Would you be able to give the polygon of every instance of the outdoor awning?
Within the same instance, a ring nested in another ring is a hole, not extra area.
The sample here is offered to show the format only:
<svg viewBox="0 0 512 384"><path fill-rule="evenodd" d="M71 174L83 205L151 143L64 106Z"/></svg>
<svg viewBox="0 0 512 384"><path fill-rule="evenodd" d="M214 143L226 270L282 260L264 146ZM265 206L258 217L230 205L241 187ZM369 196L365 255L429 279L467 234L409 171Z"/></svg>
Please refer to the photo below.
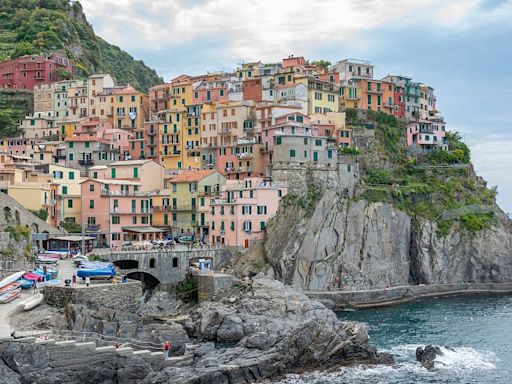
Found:
<svg viewBox="0 0 512 384"><path fill-rule="evenodd" d="M96 239L94 237L86 236L73 235L75 236L52 236L47 239L50 240L57 240L69 242L78 242L83 240L87 241L90 240L94 240Z"/></svg>
<svg viewBox="0 0 512 384"><path fill-rule="evenodd" d="M159 233L164 232L164 230L150 226L146 227L140 227L136 226L134 227L122 227L123 232L124 231L138 233Z"/></svg>

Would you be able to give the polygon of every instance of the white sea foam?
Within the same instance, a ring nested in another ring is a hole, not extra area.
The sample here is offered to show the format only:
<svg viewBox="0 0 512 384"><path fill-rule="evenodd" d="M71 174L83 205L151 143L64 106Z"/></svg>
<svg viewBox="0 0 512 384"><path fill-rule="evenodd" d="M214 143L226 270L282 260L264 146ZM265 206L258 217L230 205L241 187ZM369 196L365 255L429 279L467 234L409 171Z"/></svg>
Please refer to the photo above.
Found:
<svg viewBox="0 0 512 384"><path fill-rule="evenodd" d="M337 371L328 373L316 372L303 375L290 375L276 383L283 384L338 384L351 383L382 384L396 382L407 382L399 379L405 376L411 378L432 377L447 375L460 378L478 371L496 369L495 363L497 359L494 353L485 351L478 351L472 348L465 347L451 348L440 347L444 355L436 357L435 369L428 371L415 360L415 354L417 347L424 347L424 345L414 344L398 345L384 352L392 353L398 363L394 366L366 366L344 367Z"/></svg>

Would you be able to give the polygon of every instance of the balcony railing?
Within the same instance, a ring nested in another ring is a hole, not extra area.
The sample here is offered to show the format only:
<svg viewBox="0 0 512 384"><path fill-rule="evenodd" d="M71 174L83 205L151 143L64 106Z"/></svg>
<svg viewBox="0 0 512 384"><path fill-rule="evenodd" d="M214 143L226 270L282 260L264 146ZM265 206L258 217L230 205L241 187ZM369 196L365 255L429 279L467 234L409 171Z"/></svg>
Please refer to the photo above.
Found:
<svg viewBox="0 0 512 384"><path fill-rule="evenodd" d="M86 230L93 231L98 231L100 229L100 225L96 224L87 224L86 226Z"/></svg>
<svg viewBox="0 0 512 384"><path fill-rule="evenodd" d="M367 89L367 92L370 93L374 93L381 94L383 93L383 89L382 88L378 89L380 88L370 88L372 89Z"/></svg>
<svg viewBox="0 0 512 384"><path fill-rule="evenodd" d="M78 160L78 162L80 165L94 165L94 160L90 159L82 159Z"/></svg>
<svg viewBox="0 0 512 384"><path fill-rule="evenodd" d="M55 154L57 155L53 155L53 157L56 161L59 160L64 160L66 159L66 155L62 154Z"/></svg>
<svg viewBox="0 0 512 384"><path fill-rule="evenodd" d="M128 214L132 215L145 214L149 214L153 213L153 209L152 208L136 209L129 209L117 207L113 207L111 213L112 214Z"/></svg>
<svg viewBox="0 0 512 384"><path fill-rule="evenodd" d="M103 189L99 192L101 196L106 196L115 197L122 196L143 197L148 197L151 195L147 192L139 191L115 190L111 190Z"/></svg>

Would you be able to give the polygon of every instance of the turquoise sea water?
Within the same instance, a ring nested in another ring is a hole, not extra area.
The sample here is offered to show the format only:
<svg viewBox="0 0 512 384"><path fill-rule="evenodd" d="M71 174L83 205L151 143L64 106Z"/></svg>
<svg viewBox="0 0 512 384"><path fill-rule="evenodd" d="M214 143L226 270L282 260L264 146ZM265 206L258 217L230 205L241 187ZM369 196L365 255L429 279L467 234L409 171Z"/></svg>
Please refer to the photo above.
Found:
<svg viewBox="0 0 512 384"><path fill-rule="evenodd" d="M418 301L398 306L338 313L341 319L360 321L368 324L371 341L379 350L393 353L397 362L396 367L376 367L372 368L358 367L343 368L334 373L313 373L306 375L291 375L278 383L285 384L338 384L342 383L389 384L423 383L512 384L512 296L482 296L474 297L431 299ZM428 371L415 361L415 348L431 344L450 347L455 350L443 349L445 355L439 358L440 363L433 371Z"/></svg>

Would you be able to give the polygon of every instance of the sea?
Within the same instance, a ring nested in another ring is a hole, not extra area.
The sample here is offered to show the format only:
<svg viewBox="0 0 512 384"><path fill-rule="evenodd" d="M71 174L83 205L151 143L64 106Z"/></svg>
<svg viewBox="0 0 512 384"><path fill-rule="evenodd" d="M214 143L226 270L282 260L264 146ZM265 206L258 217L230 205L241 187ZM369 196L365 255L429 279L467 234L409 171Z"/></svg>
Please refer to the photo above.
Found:
<svg viewBox="0 0 512 384"><path fill-rule="evenodd" d="M334 372L325 373L315 372L304 375L290 375L275 383L284 384L410 384L415 383L512 384L512 296L476 296L474 297L458 297L420 300L401 305L382 308L338 312L339 319L358 321L368 324L370 340L379 350L393 354L396 360L396 365L371 367L361 366L342 368ZM437 358L438 362L433 370L427 371L415 359L416 347L432 344L441 346L444 355Z"/></svg>

